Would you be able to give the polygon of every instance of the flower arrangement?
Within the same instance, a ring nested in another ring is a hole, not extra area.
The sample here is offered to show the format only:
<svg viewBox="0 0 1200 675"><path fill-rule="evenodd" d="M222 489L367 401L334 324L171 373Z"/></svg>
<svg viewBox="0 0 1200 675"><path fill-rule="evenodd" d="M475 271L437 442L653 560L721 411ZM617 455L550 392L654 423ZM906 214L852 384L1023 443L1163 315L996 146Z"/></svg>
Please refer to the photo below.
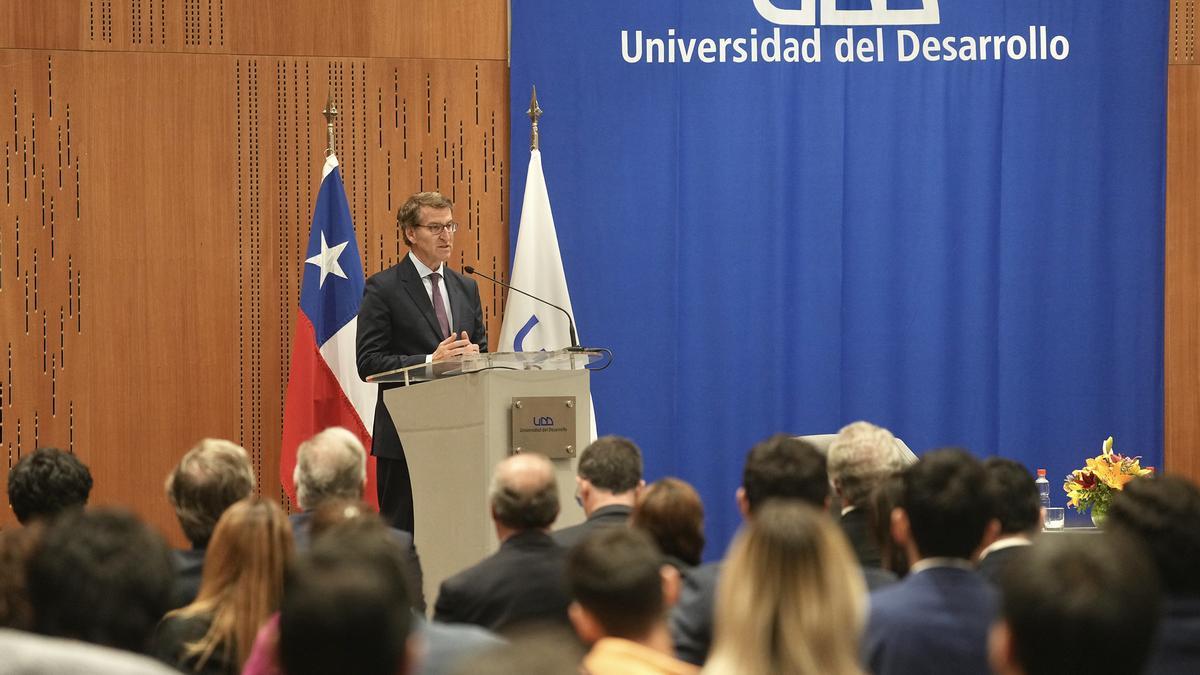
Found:
<svg viewBox="0 0 1200 675"><path fill-rule="evenodd" d="M1153 473L1153 467L1140 467L1140 457L1127 457L1113 452L1113 439L1110 435L1105 441L1100 455L1086 460L1086 465L1082 468L1075 470L1065 478L1063 488L1068 496L1068 505L1080 511L1090 508L1093 522L1097 526L1101 525L1107 513L1114 492L1122 490L1127 483L1135 478Z"/></svg>

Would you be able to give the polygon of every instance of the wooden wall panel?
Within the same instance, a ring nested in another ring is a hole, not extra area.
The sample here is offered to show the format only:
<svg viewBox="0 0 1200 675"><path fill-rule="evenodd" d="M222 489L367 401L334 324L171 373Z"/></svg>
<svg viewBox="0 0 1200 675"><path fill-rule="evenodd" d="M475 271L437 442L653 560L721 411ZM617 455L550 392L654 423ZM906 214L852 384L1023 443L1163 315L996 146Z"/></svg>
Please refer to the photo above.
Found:
<svg viewBox="0 0 1200 675"><path fill-rule="evenodd" d="M1171 65L1169 69L1168 119L1165 326L1165 450L1167 470L1184 474L1200 482L1200 164L1196 161L1200 154L1200 66Z"/></svg>
<svg viewBox="0 0 1200 675"><path fill-rule="evenodd" d="M283 499L277 477L283 402L300 278L325 142L322 108L330 91L343 115L337 120L338 155L368 275L396 262L405 252L397 237L394 211L412 191L438 188L452 197L460 223L457 260L507 277L507 65L503 34L505 2L353 2L335 17L323 13L332 3L231 0L21 0L0 5L0 142L4 147L4 201L0 203L0 485L19 456L43 444L70 448L91 466L96 482L92 503L127 505L179 543L183 541L161 490L165 474L183 452L202 436L230 437L250 451L263 494ZM481 284L492 345L498 333L501 297ZM308 32L316 24L344 37L335 50L325 51ZM401 23L409 32L436 24L437 38L425 40L392 31ZM456 12L472 14L469 20L441 25ZM269 19L272 32L259 34L257 22ZM11 512L0 513L0 528L12 524ZM409 58L419 51L439 58Z"/></svg>
<svg viewBox="0 0 1200 675"><path fill-rule="evenodd" d="M1200 20L1200 0L1172 0L1170 18L1169 63L1174 64L1200 64L1200 57L1197 50L1197 24Z"/></svg>

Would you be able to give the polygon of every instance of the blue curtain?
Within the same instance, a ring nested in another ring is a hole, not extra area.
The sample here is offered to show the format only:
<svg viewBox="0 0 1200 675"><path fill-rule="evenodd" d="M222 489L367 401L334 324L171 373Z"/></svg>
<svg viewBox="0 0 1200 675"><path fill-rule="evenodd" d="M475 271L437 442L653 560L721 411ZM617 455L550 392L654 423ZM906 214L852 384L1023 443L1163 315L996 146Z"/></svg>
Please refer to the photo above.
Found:
<svg viewBox="0 0 1200 675"><path fill-rule="evenodd" d="M732 501L747 449L772 433L829 433L858 418L886 425L918 451L953 444L1047 468L1053 485L1114 434L1118 451L1143 455L1143 463L1161 467L1166 34L1169 9L1165 0L1114 3L1077 0L941 1L939 23L915 25L829 25L775 25L758 14L752 0L520 0L512 4L512 223L518 223L527 154L529 89L536 83L544 116L540 124L544 167L581 338L617 353L613 367L592 377L599 431L632 436L646 453L647 480L675 474L697 485L708 508L709 559L720 557L739 520ZM781 40L820 37L820 63L734 62L729 42L725 62L682 61L680 48L702 38L763 41L778 30ZM840 62L836 42L852 28L855 40L881 38L883 61ZM676 44L676 62L629 62L636 33ZM1010 37L997 55L989 43L985 60L945 60L946 48L996 35ZM1015 58L1010 36L1019 36L1027 51L1040 48L1046 33L1043 59ZM939 60L907 52L928 37L937 42ZM776 0L778 6L795 9L817 0ZM921 8L923 1L893 2L890 8ZM870 2L838 3L839 8L870 7Z"/></svg>

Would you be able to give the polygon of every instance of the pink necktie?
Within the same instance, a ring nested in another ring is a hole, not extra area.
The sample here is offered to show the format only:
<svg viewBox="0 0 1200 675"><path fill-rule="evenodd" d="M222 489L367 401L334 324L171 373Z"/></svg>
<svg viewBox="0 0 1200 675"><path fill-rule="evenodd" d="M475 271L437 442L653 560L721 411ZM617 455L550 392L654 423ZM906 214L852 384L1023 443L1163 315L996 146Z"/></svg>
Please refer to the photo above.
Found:
<svg viewBox="0 0 1200 675"><path fill-rule="evenodd" d="M450 330L449 322L440 289L439 281L441 277L440 273L434 272L429 275L431 282L432 293L431 294L434 311L437 319L440 326L443 339L449 336Z"/></svg>

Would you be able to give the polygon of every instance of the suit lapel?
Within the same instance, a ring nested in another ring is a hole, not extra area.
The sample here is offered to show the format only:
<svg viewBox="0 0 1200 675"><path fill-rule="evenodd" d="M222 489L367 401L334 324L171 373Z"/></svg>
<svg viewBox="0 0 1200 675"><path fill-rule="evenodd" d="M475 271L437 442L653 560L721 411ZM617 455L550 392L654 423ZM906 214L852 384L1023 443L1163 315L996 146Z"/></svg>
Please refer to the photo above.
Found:
<svg viewBox="0 0 1200 675"><path fill-rule="evenodd" d="M410 258L406 255L400 269L404 289L408 294L413 304L425 318L432 332L436 336L442 334L432 304L423 282ZM442 338L438 337L436 341L440 343Z"/></svg>
<svg viewBox="0 0 1200 675"><path fill-rule="evenodd" d="M452 316L452 331L456 335L466 330L469 323L468 318L471 314L467 296L463 288L461 277L447 266L444 266L447 293L449 298Z"/></svg>

